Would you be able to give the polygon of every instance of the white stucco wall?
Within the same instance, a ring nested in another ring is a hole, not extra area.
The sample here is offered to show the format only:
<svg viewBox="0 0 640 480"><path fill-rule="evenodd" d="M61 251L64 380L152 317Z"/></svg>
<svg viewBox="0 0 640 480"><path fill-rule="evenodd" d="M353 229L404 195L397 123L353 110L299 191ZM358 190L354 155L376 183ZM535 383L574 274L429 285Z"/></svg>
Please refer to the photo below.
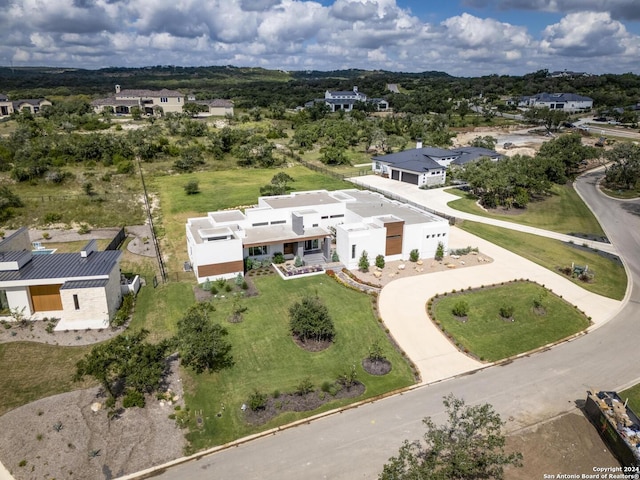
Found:
<svg viewBox="0 0 640 480"><path fill-rule="evenodd" d="M11 310L17 309L21 311L24 307L24 314L28 316L32 316L33 312L30 300L28 287L3 287L6 293L8 303Z"/></svg>
<svg viewBox="0 0 640 480"><path fill-rule="evenodd" d="M348 269L352 269L357 268L362 252L366 250L370 264L373 265L375 261L375 257L380 254L385 255L386 237L386 228L370 228L363 224L345 224L336 227L337 251L341 261ZM352 246L355 245L355 255L352 259Z"/></svg>

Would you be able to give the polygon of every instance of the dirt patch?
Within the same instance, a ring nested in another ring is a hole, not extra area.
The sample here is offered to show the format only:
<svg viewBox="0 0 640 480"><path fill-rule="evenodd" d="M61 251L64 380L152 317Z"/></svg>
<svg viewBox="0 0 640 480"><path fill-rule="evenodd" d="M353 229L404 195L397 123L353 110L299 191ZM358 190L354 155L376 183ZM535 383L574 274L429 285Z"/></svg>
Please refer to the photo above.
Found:
<svg viewBox="0 0 640 480"><path fill-rule="evenodd" d="M505 480L532 480L543 479L545 474L552 475L565 474L570 475L593 474L593 467L619 467L619 463L609 451L592 424L581 413L571 413L521 433L507 436L507 451L512 452L522 452L523 458L523 468L509 468L505 470Z"/></svg>
<svg viewBox="0 0 640 480"><path fill-rule="evenodd" d="M252 425L262 425L283 412L290 411L301 412L314 410L331 401L339 399L359 397L365 392L365 386L357 381L355 384L348 388L344 387L335 387L340 389L330 392L318 391L314 391L304 395L298 395L294 393L281 394L277 398L269 397L266 403L265 408L254 411L249 408L245 409L245 420Z"/></svg>
<svg viewBox="0 0 640 480"><path fill-rule="evenodd" d="M4 343L20 341L29 341L61 346L79 346L92 344L105 341L116 336L124 331L125 327L115 328L117 329L108 328L97 330L74 330L53 332L49 333L50 325L56 325L53 321L38 320L34 321L29 321L26 326L21 326L16 323L9 322L0 325L0 343Z"/></svg>
<svg viewBox="0 0 640 480"><path fill-rule="evenodd" d="M0 437L0 449L3 463L17 480L38 478L79 479L110 479L163 463L181 456L186 443L181 429L177 427L175 421L168 418L176 405L182 405L182 387L178 374L178 361L171 361L166 383L175 399L171 403L158 401L155 396L148 396L146 408L127 408L118 419L109 420L105 408L94 412L91 407L94 402L104 403L105 398L99 395L99 388L76 391L45 398L16 409L0 417L0 431L12 433Z"/></svg>

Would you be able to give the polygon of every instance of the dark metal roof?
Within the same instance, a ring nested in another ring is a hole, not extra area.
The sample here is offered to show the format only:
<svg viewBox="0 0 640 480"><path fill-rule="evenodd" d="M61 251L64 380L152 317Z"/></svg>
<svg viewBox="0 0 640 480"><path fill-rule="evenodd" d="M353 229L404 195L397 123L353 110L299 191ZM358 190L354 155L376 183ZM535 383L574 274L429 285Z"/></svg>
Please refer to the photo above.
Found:
<svg viewBox="0 0 640 480"><path fill-rule="evenodd" d="M455 150L455 153L459 153L459 157L452 162L457 165L463 165L470 162L478 160L481 158L486 157L496 160L504 156L496 152L496 151L480 147L460 147Z"/></svg>
<svg viewBox="0 0 640 480"><path fill-rule="evenodd" d="M76 278L109 275L122 253L119 249L100 252L92 252L87 258L82 258L80 253L56 253L48 255L34 255L30 261L17 271L8 271L0 272L0 282L27 280L61 278Z"/></svg>
<svg viewBox="0 0 640 480"><path fill-rule="evenodd" d="M0 242L0 251L7 251L3 248L6 244L7 246L11 240L16 237L22 234L28 228L24 227L21 227L21 228L17 230L13 233L2 240Z"/></svg>
<svg viewBox="0 0 640 480"><path fill-rule="evenodd" d="M446 157L453 156L452 152L435 148L428 147L424 148L407 150L392 154L372 157L375 161L379 161L390 164L402 169L418 172L442 168L442 166L431 157Z"/></svg>
<svg viewBox="0 0 640 480"><path fill-rule="evenodd" d="M105 287L108 283L108 279L99 279L95 280L88 280L72 281L68 281L64 283L60 290L67 289L77 289L90 288Z"/></svg>

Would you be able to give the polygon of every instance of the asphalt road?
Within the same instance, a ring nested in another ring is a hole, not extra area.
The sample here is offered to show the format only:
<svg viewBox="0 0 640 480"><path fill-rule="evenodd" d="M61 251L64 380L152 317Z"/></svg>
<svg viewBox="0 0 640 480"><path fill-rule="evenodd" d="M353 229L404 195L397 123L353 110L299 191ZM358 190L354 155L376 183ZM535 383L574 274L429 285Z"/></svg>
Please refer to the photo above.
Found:
<svg viewBox="0 0 640 480"><path fill-rule="evenodd" d="M575 409L575 404L585 398L586 389L616 389L640 382L640 349L637 341L640 330L640 201L622 202L605 198L595 191L596 174L590 174L577 181L577 189L599 218L610 240L623 253L634 285L627 304L612 321L587 335L542 353L520 359L508 365L492 367L472 374L416 389L410 392L356 408L232 448L171 468L154 478L169 479L296 479L375 479L386 459L395 453L404 439L416 439L422 434L421 418L431 416L436 422L444 420L441 398L451 392L471 403L491 403L507 422L507 428L512 431Z"/></svg>

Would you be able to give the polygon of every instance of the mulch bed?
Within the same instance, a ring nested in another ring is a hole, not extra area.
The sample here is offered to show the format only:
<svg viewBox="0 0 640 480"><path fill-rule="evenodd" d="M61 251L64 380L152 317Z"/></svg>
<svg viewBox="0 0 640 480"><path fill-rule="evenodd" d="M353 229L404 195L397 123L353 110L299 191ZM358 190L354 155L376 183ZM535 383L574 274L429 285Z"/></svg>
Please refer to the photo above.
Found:
<svg viewBox="0 0 640 480"><path fill-rule="evenodd" d="M370 374L380 376L388 374L391 370L392 366L391 362L386 359L378 360L373 360L367 357L362 361L362 365L365 371Z"/></svg>
<svg viewBox="0 0 640 480"><path fill-rule="evenodd" d="M317 352L322 351L328 348L332 345L332 342L327 340L308 340L304 341L294 335L292 337L295 343L301 348L307 351L312 352Z"/></svg>
<svg viewBox="0 0 640 480"><path fill-rule="evenodd" d="M245 419L249 424L256 426L264 424L282 413L287 411L302 412L314 410L331 401L340 399L360 397L365 391L365 387L361 382L357 382L349 388L344 387L337 391L336 395L321 391L316 391L303 395L298 395L294 393L281 394L276 398L270 397L267 401L265 408L254 411L249 408L244 411Z"/></svg>

